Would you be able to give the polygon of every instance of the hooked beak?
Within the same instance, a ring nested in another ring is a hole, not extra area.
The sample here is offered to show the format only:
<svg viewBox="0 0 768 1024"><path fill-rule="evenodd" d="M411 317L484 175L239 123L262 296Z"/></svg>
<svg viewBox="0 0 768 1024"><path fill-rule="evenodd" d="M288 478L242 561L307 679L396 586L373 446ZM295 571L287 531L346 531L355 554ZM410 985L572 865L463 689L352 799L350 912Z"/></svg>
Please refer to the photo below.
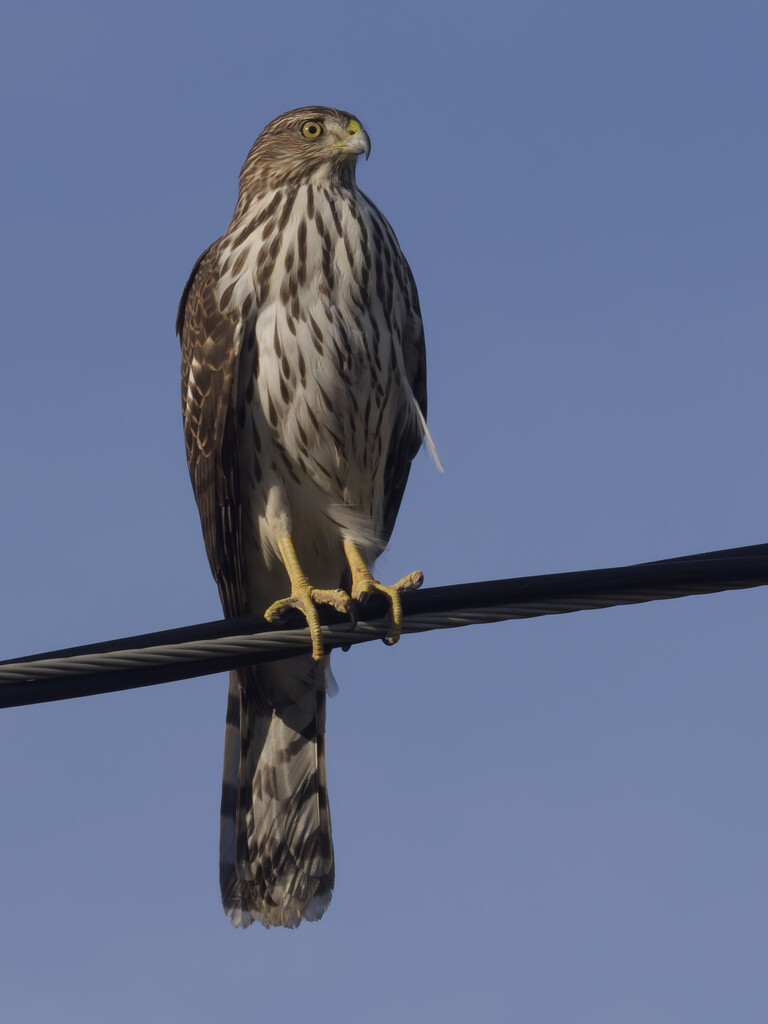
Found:
<svg viewBox="0 0 768 1024"><path fill-rule="evenodd" d="M331 148L339 150L346 154L357 156L365 153L366 161L370 155L371 146L369 137L364 128L360 127L358 131L339 142L334 144Z"/></svg>
<svg viewBox="0 0 768 1024"><path fill-rule="evenodd" d="M346 152L358 156L365 153L366 160L369 158L371 149L370 139L365 129L361 128L357 134L350 138L347 144Z"/></svg>

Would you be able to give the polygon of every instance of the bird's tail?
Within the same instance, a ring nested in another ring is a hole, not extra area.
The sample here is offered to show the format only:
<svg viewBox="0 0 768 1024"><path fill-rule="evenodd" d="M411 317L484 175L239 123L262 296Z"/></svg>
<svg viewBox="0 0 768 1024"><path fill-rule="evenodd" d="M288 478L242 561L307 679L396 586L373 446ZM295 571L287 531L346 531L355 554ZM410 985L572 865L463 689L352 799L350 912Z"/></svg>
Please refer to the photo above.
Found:
<svg viewBox="0 0 768 1024"><path fill-rule="evenodd" d="M220 878L223 907L235 926L245 928L255 920L267 926L297 927L303 920L318 920L330 903L334 878L334 862L327 791L325 751L325 688L323 668L306 656L230 673L225 746L220 839Z"/></svg>

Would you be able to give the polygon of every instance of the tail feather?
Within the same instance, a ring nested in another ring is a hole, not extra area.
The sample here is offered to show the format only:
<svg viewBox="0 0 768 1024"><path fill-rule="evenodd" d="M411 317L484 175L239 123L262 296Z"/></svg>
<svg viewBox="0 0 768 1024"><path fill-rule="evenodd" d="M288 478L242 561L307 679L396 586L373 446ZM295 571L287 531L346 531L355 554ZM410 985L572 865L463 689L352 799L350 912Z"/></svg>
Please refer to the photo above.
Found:
<svg viewBox="0 0 768 1024"><path fill-rule="evenodd" d="M222 900L226 912L236 927L246 927L256 920L267 926L296 927L303 920L318 920L330 903L334 878L334 864L325 765L325 689L322 671L309 658L303 657L259 667L257 678L258 700L251 685L242 685L237 672L230 673L221 815L220 862Z"/></svg>

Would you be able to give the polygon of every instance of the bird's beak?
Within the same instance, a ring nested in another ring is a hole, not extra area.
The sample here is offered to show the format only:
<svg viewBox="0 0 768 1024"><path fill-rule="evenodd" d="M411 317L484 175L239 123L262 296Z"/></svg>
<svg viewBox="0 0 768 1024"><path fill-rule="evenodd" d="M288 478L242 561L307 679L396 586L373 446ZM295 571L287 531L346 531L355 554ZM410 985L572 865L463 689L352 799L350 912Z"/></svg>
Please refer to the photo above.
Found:
<svg viewBox="0 0 768 1024"><path fill-rule="evenodd" d="M358 156L365 153L366 160L369 158L371 149L370 139L365 129L361 128L357 134L351 137L347 143L347 147L346 152Z"/></svg>
<svg viewBox="0 0 768 1024"><path fill-rule="evenodd" d="M346 154L357 156L364 154L367 160L370 154L371 146L369 137L364 129L361 127L355 133L346 137L340 142L333 144L331 148L339 150Z"/></svg>

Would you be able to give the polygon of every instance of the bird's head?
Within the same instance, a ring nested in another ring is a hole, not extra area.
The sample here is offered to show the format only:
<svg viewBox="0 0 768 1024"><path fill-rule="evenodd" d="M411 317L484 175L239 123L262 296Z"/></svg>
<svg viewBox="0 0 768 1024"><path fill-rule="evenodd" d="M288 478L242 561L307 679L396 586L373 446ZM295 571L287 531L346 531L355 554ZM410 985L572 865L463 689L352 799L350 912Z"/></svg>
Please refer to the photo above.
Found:
<svg viewBox="0 0 768 1024"><path fill-rule="evenodd" d="M282 114L266 126L253 145L241 172L241 183L254 190L309 183L353 184L356 160L362 154L368 157L370 153L370 140L360 121L350 113L327 107L303 107Z"/></svg>

